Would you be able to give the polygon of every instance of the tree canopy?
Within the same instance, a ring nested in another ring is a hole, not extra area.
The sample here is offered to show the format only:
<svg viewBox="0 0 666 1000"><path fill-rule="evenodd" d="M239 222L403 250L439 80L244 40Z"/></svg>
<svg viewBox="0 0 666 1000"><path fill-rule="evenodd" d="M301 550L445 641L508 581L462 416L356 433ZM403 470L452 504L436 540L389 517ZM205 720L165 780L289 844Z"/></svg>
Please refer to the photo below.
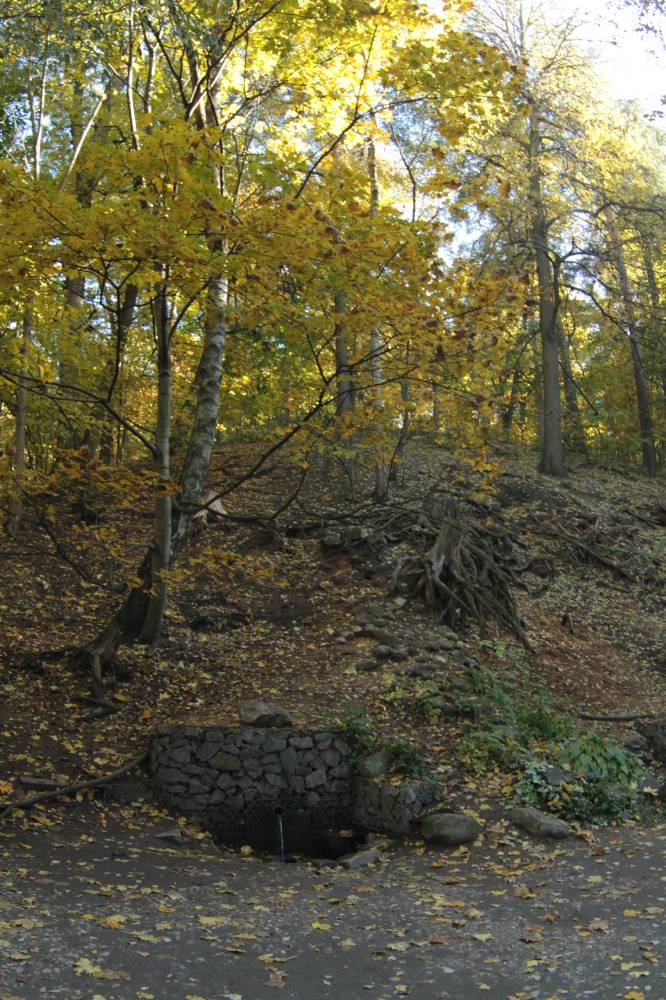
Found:
<svg viewBox="0 0 666 1000"><path fill-rule="evenodd" d="M370 0L154 0L117 6L101 0L8 0L0 17L0 436L3 500L8 531L19 532L25 497L64 469L94 463L117 469L139 468L156 506L153 539L119 618L123 629L151 640L159 634L166 578L202 504L214 445L237 436L262 441L268 454L287 443L304 469L316 454L328 456L344 466L352 488L358 466L375 469L375 498L385 499L407 435L426 429L452 443L482 475L481 490L490 488L499 446L513 440L534 446L543 473L561 477L579 456L639 464L652 477L663 467L666 430L664 135L633 104L614 101L581 44L575 18L552 19L539 5L512 0L447 4Z"/></svg>

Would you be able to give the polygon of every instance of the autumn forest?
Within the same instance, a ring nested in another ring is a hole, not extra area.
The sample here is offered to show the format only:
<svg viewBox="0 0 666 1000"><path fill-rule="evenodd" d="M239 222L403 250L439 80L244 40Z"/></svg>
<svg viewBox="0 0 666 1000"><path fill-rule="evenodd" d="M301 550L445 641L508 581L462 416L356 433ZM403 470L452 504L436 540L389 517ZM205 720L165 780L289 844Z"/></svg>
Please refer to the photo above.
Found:
<svg viewBox="0 0 666 1000"><path fill-rule="evenodd" d="M220 723L241 697L241 719L281 756L272 778L318 802L323 784L348 781L344 753L388 772L421 782L428 767L463 814L454 834L433 814L429 844L452 846L476 841L505 833L493 810L500 799L547 811L545 837L571 836L570 822L618 823L641 814L643 780L666 744L622 725L663 714L666 424L666 141L663 119L609 84L583 12L535 0L5 0L0 5L0 591L7 704L0 720L14 748L0 777L4 813L30 833L65 787L93 812L103 807L85 792L146 763L188 795L221 803L240 764L235 743L214 754L213 737L191 727ZM618 0L606 10L663 56L659 0ZM283 862L297 836L287 806L269 812ZM261 728L291 725L287 709L320 729L272 743ZM65 763L25 742L33 727L66 748ZM87 965L67 964L72 999L86 974L105 979L94 955ZM538 994L493 981L493 998L554 996L559 982ZM199 1000L202 986L175 973L173 998ZM356 997L350 984L331 995L302 984L289 998ZM405 834L415 817L389 828L364 817L361 828ZM243 976L215 996L253 997ZM290 973L268 961L269 987L286 986ZM204 834L182 821L176 831L199 849ZM189 726L174 751L163 725ZM151 994L102 984L113 998ZM404 994L421 973L411 968L394 992ZM234 800L249 805L252 769ZM331 927L313 911L306 934ZM176 782L176 763L191 761L186 784ZM628 979L625 992L593 995L645 997ZM472 984L437 996L475 997ZM335 735L346 718L351 749Z"/></svg>

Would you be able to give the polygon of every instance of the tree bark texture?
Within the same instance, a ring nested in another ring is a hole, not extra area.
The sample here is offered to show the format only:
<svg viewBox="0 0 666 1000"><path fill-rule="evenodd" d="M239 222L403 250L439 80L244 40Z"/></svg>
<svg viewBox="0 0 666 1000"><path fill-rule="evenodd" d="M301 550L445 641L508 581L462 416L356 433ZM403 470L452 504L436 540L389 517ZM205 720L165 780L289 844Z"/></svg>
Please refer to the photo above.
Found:
<svg viewBox="0 0 666 1000"><path fill-rule="evenodd" d="M559 300L553 265L549 255L548 228L543 199L541 169L542 143L538 111L536 107L532 106L529 125L530 155L530 173L529 182L532 217L531 221L533 250L538 280L539 322L543 376L543 437L539 471L547 475L564 476L564 461L559 370L559 348L556 325Z"/></svg>
<svg viewBox="0 0 666 1000"><path fill-rule="evenodd" d="M645 370L642 350L640 329L636 317L634 292L625 261L624 253L613 209L609 206L603 211L613 256L613 261L619 281L624 313L625 327L629 340L635 388L641 443L643 466L648 475L653 476L657 474L657 463L650 392Z"/></svg>

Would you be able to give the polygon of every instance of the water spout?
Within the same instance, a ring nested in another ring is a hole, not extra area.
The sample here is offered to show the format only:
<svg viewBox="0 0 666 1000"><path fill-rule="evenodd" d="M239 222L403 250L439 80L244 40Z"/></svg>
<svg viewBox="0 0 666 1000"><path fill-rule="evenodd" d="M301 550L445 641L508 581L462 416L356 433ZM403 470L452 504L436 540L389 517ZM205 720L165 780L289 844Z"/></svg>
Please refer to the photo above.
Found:
<svg viewBox="0 0 666 1000"><path fill-rule="evenodd" d="M282 810L278 808L276 811L278 832L278 838L280 858L283 863L286 859L285 852L284 831L283 826Z"/></svg>

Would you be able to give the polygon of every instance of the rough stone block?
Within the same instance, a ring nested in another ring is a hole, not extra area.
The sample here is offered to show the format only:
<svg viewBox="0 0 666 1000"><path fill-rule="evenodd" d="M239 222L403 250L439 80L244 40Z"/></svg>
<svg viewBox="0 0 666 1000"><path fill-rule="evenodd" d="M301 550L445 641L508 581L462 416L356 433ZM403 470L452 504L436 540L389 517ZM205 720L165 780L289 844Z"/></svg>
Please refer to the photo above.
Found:
<svg viewBox="0 0 666 1000"><path fill-rule="evenodd" d="M298 750L311 750L315 746L312 737L292 736L289 741L291 746Z"/></svg>
<svg viewBox="0 0 666 1000"><path fill-rule="evenodd" d="M170 760L179 765L185 765L190 763L192 756L192 748L188 745L184 745L168 749L167 755Z"/></svg>
<svg viewBox="0 0 666 1000"><path fill-rule="evenodd" d="M239 702L239 712L241 721L247 725L269 727L286 727L291 726L291 719L289 714L284 708L256 700Z"/></svg>
<svg viewBox="0 0 666 1000"><path fill-rule="evenodd" d="M428 843L434 845L453 846L472 842L482 833L482 827L475 817L466 814L448 813L432 814L425 818L421 825L421 834Z"/></svg>
<svg viewBox="0 0 666 1000"><path fill-rule="evenodd" d="M220 745L220 741L212 742L207 740L198 747L195 753L196 759L202 762L207 762L219 751Z"/></svg>
<svg viewBox="0 0 666 1000"><path fill-rule="evenodd" d="M209 760L210 767L220 771L228 771L239 770L241 767L241 760L237 757L231 754L221 751Z"/></svg>
<svg viewBox="0 0 666 1000"><path fill-rule="evenodd" d="M208 787L201 781L198 778L194 778L189 784L188 788L189 792L195 795L199 793L208 793Z"/></svg>
<svg viewBox="0 0 666 1000"><path fill-rule="evenodd" d="M322 770L317 770L312 772L311 772L305 776L305 787L308 789L312 789L326 784L326 773Z"/></svg>
<svg viewBox="0 0 666 1000"><path fill-rule="evenodd" d="M290 747L283 750L280 754L280 761L285 772L288 776L295 775L298 763L298 757L296 751L291 747Z"/></svg>
<svg viewBox="0 0 666 1000"><path fill-rule="evenodd" d="M263 746L265 753L272 753L279 752L285 749L287 745L287 739L284 737L279 737L267 736Z"/></svg>
<svg viewBox="0 0 666 1000"><path fill-rule="evenodd" d="M281 788L285 787L285 779L279 774L273 774L271 773L266 775L266 781L269 785L274 787Z"/></svg>
<svg viewBox="0 0 666 1000"><path fill-rule="evenodd" d="M173 768L168 768L160 767L157 771L155 777L161 784L180 783L187 783L188 777L180 770Z"/></svg>

